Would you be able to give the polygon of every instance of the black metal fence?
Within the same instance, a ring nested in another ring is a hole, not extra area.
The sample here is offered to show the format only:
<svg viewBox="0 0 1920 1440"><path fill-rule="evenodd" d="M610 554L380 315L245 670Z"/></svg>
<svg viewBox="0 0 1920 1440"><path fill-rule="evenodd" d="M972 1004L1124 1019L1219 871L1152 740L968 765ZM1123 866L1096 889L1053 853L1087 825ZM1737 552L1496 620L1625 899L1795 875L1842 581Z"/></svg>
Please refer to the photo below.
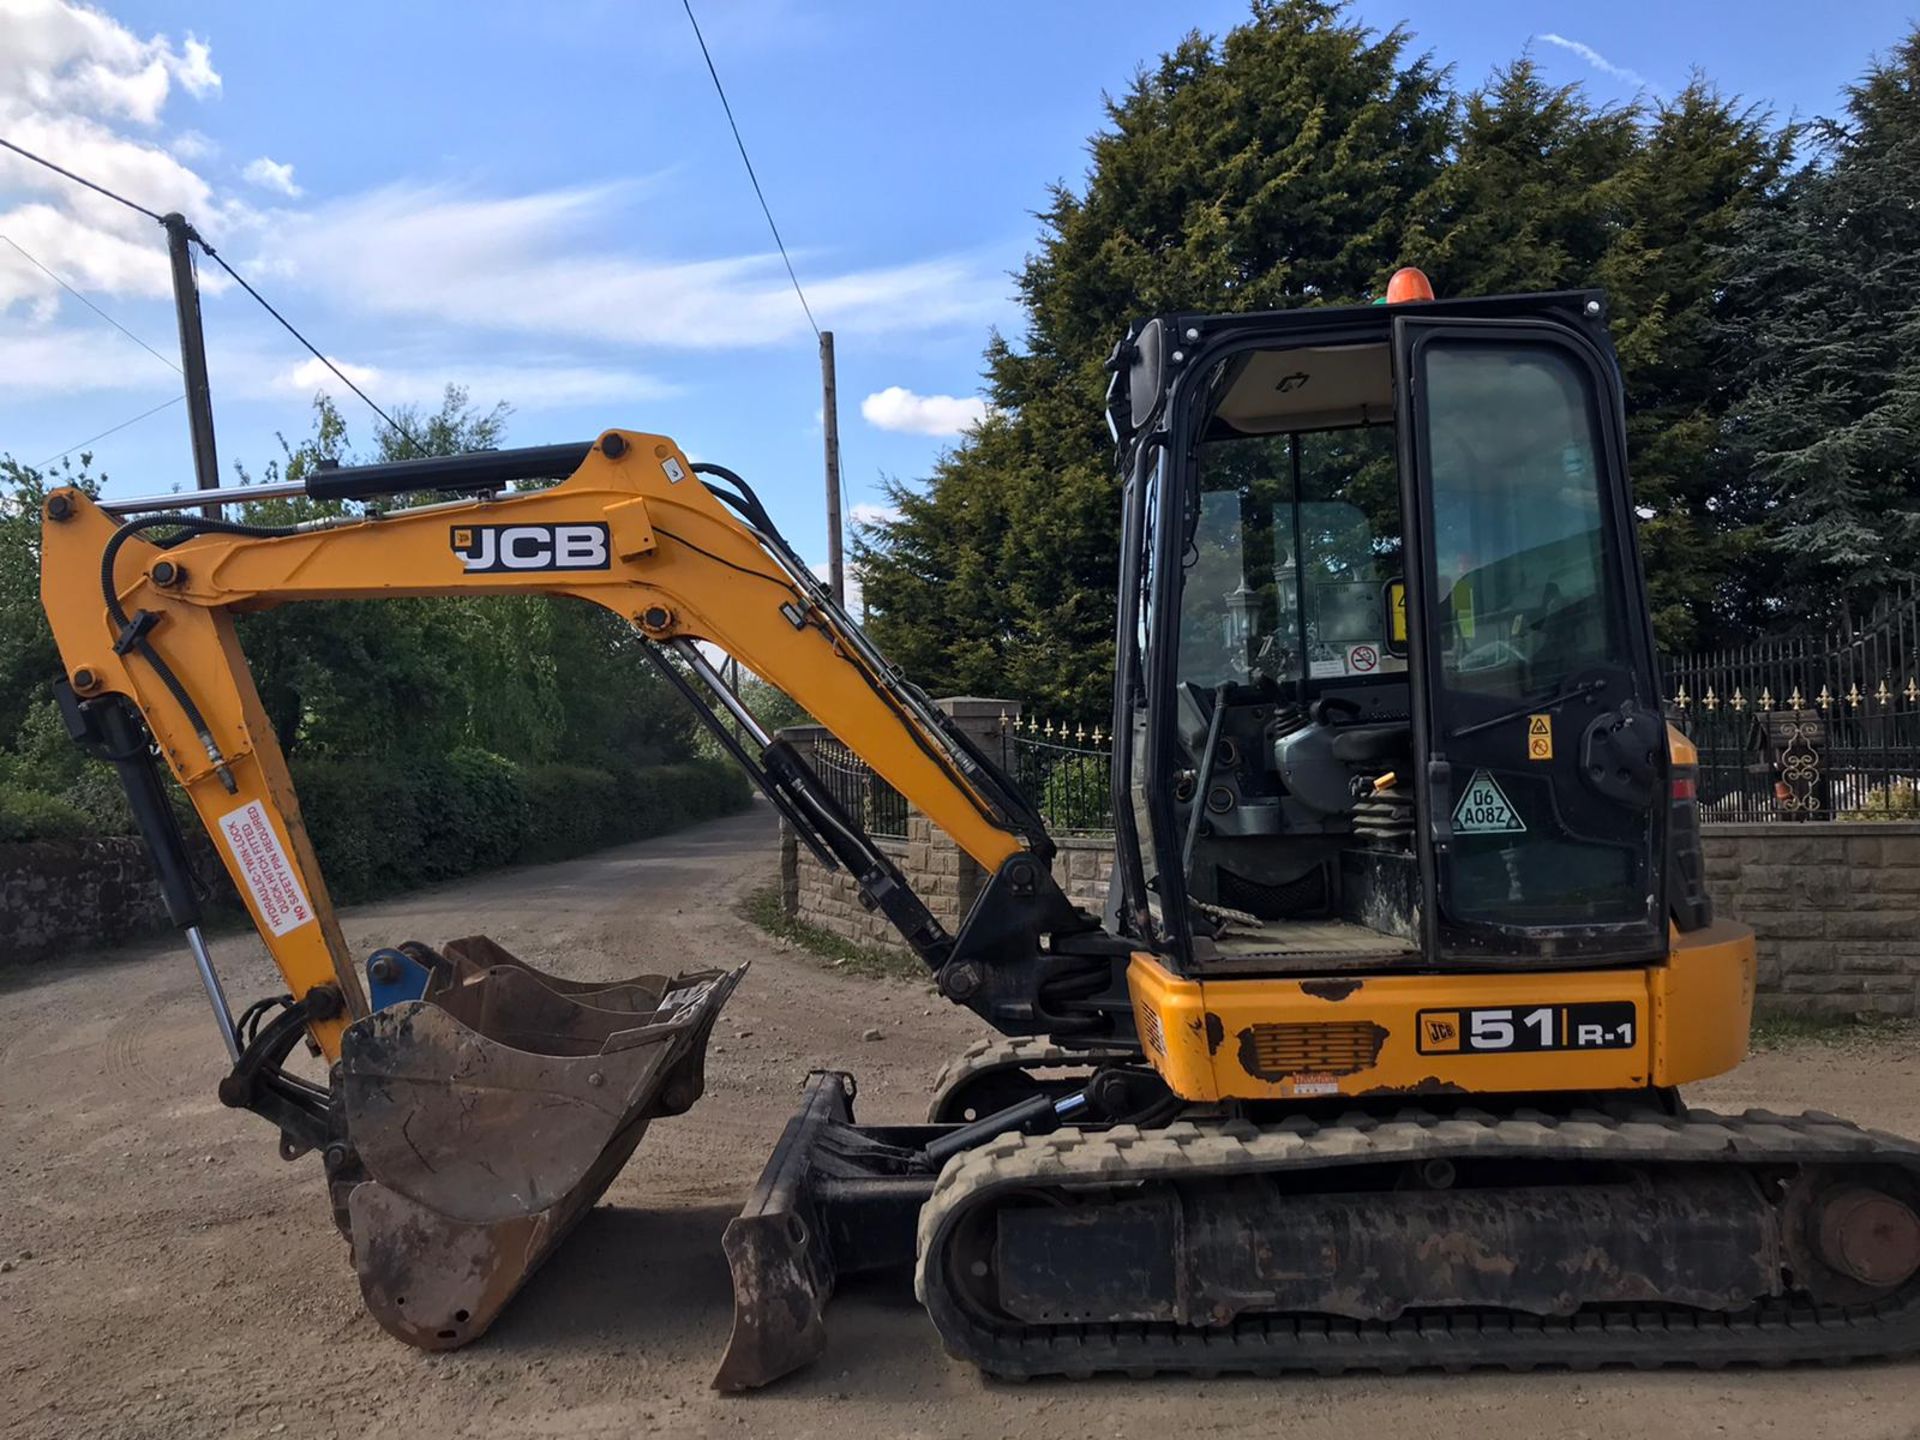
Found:
<svg viewBox="0 0 1920 1440"><path fill-rule="evenodd" d="M1111 762L1106 734L1097 726L1089 728L1003 714L1001 718L1001 764L1020 793L1041 813L1050 831L1057 834L1103 833L1112 831Z"/></svg>
<svg viewBox="0 0 1920 1440"><path fill-rule="evenodd" d="M876 772L861 757L821 727L798 727L785 733L805 750L825 787L847 813L858 820L869 834L877 837L906 838L908 809L906 798Z"/></svg>
<svg viewBox="0 0 1920 1440"><path fill-rule="evenodd" d="M1104 730L1013 717L1009 712L1001 717L997 750L991 742L986 747L1025 798L1040 811L1051 832L1058 834L1111 832L1110 761ZM822 726L799 726L781 732L806 755L828 792L875 837L906 837L909 805L903 795Z"/></svg>
<svg viewBox="0 0 1920 1440"><path fill-rule="evenodd" d="M1738 649L1669 659L1664 667L1669 716L1701 749L1700 795L1704 820L1920 819L1920 592L1891 593L1865 620L1848 617L1826 634L1807 633L1757 641Z"/></svg>

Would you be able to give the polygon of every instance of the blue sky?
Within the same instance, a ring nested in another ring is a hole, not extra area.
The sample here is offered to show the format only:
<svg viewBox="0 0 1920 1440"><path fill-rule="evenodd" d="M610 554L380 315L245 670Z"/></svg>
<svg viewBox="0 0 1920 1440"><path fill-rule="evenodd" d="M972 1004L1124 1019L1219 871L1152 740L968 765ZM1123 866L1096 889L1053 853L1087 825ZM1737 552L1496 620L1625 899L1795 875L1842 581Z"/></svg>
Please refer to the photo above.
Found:
<svg viewBox="0 0 1920 1440"><path fill-rule="evenodd" d="M752 478L805 554L823 555L816 345L772 248L679 2L192 4L145 0L89 10L60 0L0 0L0 133L103 179L157 209L184 208L219 249L383 403L430 403L448 379L514 406L509 444L582 439L610 426L661 431ZM926 4L695 0L708 40L816 316L837 335L845 482L855 506L879 504L882 477L918 478L976 407L981 352L991 326L1020 329L1009 276L1031 245L1049 182L1078 179L1108 91L1192 28L1221 32L1246 13L1242 1ZM1600 101L1678 89L1693 68L1782 115L1832 113L1842 86L1908 26L1905 6L1866 0L1814 12L1775 0L1739 4L1360 1L1357 14L1378 27L1401 21L1466 83L1529 47L1554 80L1583 81ZM0 450L33 464L169 398L178 378L0 244ZM177 353L158 227L0 156L0 230L164 353ZM332 383L248 299L208 280L206 309L223 467L271 458L275 432L306 433L313 390ZM184 414L176 405L93 446L119 494L192 483ZM355 441L369 443L377 420L345 396Z"/></svg>

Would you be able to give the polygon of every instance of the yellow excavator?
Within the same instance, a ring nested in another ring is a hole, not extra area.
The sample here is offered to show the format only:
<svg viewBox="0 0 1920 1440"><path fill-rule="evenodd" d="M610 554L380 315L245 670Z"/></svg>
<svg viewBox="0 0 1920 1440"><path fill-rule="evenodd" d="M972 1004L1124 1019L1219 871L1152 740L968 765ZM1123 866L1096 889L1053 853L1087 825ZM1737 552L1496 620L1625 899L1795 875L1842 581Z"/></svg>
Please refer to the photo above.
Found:
<svg viewBox="0 0 1920 1440"><path fill-rule="evenodd" d="M1621 385L1598 292L1444 301L1404 271L1382 304L1228 316L1160 315L1132 326L1113 351L1108 402L1122 501L1113 722L1114 878L1103 916L1068 902L1037 809L878 652L788 545L747 483L656 435L611 430L589 443L317 470L300 482L115 502L61 489L45 500L43 598L66 669L57 694L74 739L117 767L232 1060L219 1096L270 1121L286 1159L317 1153L370 1312L411 1344L446 1349L474 1340L610 1182L651 1123L697 1101L711 1026L742 972L705 971L596 985L540 973L481 936L348 953L235 629L235 614L303 600L559 593L613 610L823 865L844 868L924 962L941 991L1000 1034L948 1066L923 1126L860 1125L850 1075L817 1072L724 1245L735 1282L735 1327L716 1385L759 1386L816 1356L837 1276L904 1265L949 1351L996 1375L1825 1362L1920 1350L1920 1146L1818 1114L1721 1116L1686 1108L1677 1089L1743 1057L1756 981L1752 934L1714 915L1704 890L1692 747L1665 724L1626 467ZM949 933L790 743L765 733L707 657L720 650L787 692L970 855L987 878L957 933ZM183 787L287 985L234 1018L201 938L197 883L157 766ZM224 520L210 507L287 495L406 506L276 528ZM324 1084L287 1065L303 1041L327 1060Z"/></svg>

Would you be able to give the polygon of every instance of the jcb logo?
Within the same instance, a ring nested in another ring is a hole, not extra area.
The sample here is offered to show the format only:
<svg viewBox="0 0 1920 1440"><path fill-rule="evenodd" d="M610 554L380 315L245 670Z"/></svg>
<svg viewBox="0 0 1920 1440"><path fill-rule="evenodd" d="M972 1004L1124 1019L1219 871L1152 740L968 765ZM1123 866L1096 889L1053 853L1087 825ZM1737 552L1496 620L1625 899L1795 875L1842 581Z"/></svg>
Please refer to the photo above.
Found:
<svg viewBox="0 0 1920 1440"><path fill-rule="evenodd" d="M476 525L451 527L450 547L461 556L466 572L601 570L610 568L608 527L601 523L552 525Z"/></svg>

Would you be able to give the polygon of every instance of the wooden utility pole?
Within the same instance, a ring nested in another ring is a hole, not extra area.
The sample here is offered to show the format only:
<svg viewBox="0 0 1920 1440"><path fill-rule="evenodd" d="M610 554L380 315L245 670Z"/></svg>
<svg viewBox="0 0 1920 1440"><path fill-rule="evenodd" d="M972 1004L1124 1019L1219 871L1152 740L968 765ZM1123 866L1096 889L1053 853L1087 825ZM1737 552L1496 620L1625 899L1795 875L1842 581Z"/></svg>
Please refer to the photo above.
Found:
<svg viewBox="0 0 1920 1440"><path fill-rule="evenodd" d="M192 450L197 489L218 489L219 477L200 302L189 245L200 238L181 214L171 213L161 219L166 230L175 298ZM219 506L208 505L202 512L210 517L219 517Z"/></svg>
<svg viewBox="0 0 1920 1440"><path fill-rule="evenodd" d="M825 442L825 468L827 515L829 584L835 604L845 607L845 587L836 384L833 334L830 330L819 333L823 392L823 423Z"/></svg>

